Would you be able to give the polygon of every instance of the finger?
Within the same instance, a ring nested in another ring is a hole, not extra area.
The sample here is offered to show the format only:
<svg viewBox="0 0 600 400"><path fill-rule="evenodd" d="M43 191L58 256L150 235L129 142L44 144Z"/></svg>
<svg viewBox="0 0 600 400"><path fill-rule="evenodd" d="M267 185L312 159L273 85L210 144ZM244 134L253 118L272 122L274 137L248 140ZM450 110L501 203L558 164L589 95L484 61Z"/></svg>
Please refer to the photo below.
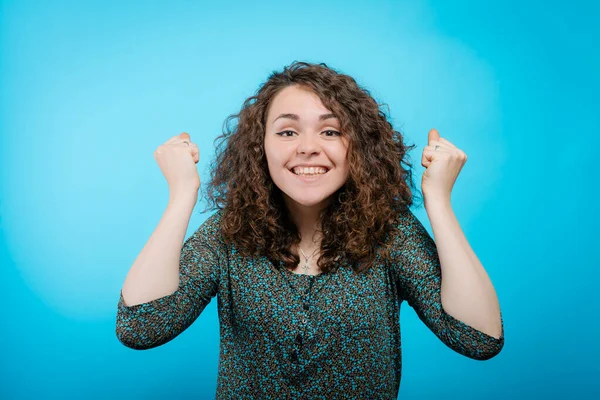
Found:
<svg viewBox="0 0 600 400"><path fill-rule="evenodd" d="M181 139L185 140L190 141L190 136L187 132L182 132L179 136Z"/></svg>
<svg viewBox="0 0 600 400"><path fill-rule="evenodd" d="M445 153L450 153L451 155L455 155L466 160L467 158L466 154L461 150L446 140L444 141L433 141L431 146L424 147L429 151L433 150L433 151ZM435 151L436 142L441 143L445 144L437 144L438 148ZM442 137L441 140L445 140ZM449 144L444 143L450 143Z"/></svg>
<svg viewBox="0 0 600 400"><path fill-rule="evenodd" d="M426 168L428 168L432 161L430 156L429 156L425 153L423 153L421 161L421 165Z"/></svg>
<svg viewBox="0 0 600 400"><path fill-rule="evenodd" d="M449 141L444 138L440 138L439 141L449 147L452 148L456 149L457 147Z"/></svg>
<svg viewBox="0 0 600 400"><path fill-rule="evenodd" d="M173 137L173 142L166 142L170 145L178 147L183 147L187 149L189 149L190 154L194 160L195 164L199 161L200 153L198 146L194 143L189 141L189 145L185 144L182 140L177 137L175 137L174 139Z"/></svg>
<svg viewBox="0 0 600 400"><path fill-rule="evenodd" d="M435 129L431 129L428 134L428 144L431 144L431 141L434 140L439 140L440 136L438 131Z"/></svg>
<svg viewBox="0 0 600 400"><path fill-rule="evenodd" d="M166 141L165 144L179 144L183 143L184 139L185 141L192 142L188 139L183 138L179 135L175 136Z"/></svg>
<svg viewBox="0 0 600 400"><path fill-rule="evenodd" d="M436 151L435 146L425 146L423 151L422 156L421 164L427 168L431 162L436 158L443 157L447 157L450 152L449 150L445 148L440 145L439 146Z"/></svg>
<svg viewBox="0 0 600 400"><path fill-rule="evenodd" d="M421 164L423 167L428 168L431 163L431 161L424 157L422 157Z"/></svg>
<svg viewBox="0 0 600 400"><path fill-rule="evenodd" d="M425 146L424 149L425 150L433 152L447 152L450 150L444 146L446 145L436 145L434 142L434 144L429 146ZM436 146L438 146L437 149L436 151Z"/></svg>
<svg viewBox="0 0 600 400"><path fill-rule="evenodd" d="M179 147L190 148L194 142L190 142L184 143L183 140L176 138L172 138L174 139L170 139L161 146L168 146Z"/></svg>
<svg viewBox="0 0 600 400"><path fill-rule="evenodd" d="M445 149L449 149L449 147L440 139L435 139L437 140L433 140L428 143L428 146L435 148L435 146L438 146L438 149L445 148Z"/></svg>
<svg viewBox="0 0 600 400"><path fill-rule="evenodd" d="M191 154L193 158L195 163L199 163L200 153L198 146L196 144L192 143L190 143L190 148Z"/></svg>
<svg viewBox="0 0 600 400"><path fill-rule="evenodd" d="M433 160L434 155L435 152L431 146L426 146L422 154L421 162L421 166L422 165L427 168L431 163Z"/></svg>

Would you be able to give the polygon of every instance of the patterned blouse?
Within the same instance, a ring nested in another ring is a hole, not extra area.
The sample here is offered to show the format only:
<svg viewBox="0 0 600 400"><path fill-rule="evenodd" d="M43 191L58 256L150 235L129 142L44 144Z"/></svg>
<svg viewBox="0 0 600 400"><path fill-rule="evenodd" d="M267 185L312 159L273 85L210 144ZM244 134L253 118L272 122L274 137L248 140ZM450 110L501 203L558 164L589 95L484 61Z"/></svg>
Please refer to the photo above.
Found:
<svg viewBox="0 0 600 400"><path fill-rule="evenodd" d="M401 378L400 304L405 300L416 312L421 321L444 343L453 350L471 359L486 360L498 354L504 345L504 325L498 340L448 315L441 305L441 271L435 243L418 219L407 208L393 236L392 263L383 263L378 256L374 267L365 274L357 274L340 258L337 271L314 276L295 273L269 262L266 257L244 258L231 246L226 246L218 231L222 209L211 216L184 242L180 259L180 285L174 293L143 304L127 306L120 295L116 321L116 336L122 344L133 349L150 349L171 341L195 321L213 297L217 296L220 327L220 350L216 399L397 399Z"/></svg>

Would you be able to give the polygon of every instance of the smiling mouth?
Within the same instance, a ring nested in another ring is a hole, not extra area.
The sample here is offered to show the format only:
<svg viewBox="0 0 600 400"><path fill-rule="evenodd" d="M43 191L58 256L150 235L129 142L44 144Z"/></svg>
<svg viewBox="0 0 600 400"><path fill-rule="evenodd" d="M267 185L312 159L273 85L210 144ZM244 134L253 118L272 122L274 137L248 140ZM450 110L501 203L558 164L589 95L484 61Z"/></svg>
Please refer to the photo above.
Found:
<svg viewBox="0 0 600 400"><path fill-rule="evenodd" d="M308 175L296 174L291 170L288 170L291 174L300 179L306 181L312 181L317 180L322 177L326 175L330 172L329 168L325 173Z"/></svg>

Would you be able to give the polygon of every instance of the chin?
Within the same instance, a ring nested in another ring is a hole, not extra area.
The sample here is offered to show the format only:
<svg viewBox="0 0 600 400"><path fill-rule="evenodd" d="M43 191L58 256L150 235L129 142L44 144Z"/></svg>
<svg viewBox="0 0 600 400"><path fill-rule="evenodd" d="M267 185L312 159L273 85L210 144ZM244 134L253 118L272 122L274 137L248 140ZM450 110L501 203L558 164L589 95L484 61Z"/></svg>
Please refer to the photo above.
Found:
<svg viewBox="0 0 600 400"><path fill-rule="evenodd" d="M304 193L297 196L291 195L287 193L283 192L284 195L287 201L292 202L298 205L305 207L322 207L328 204L332 194L326 197L319 196L315 197L308 196Z"/></svg>

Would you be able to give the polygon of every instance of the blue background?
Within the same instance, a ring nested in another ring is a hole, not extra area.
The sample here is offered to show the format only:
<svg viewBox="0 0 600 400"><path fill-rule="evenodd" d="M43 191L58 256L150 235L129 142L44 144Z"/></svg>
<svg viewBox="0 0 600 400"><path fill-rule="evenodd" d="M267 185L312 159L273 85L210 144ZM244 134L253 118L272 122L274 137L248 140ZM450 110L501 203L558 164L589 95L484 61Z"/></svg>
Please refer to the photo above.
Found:
<svg viewBox="0 0 600 400"><path fill-rule="evenodd" d="M125 348L115 337L115 318L119 292L129 268L155 228L168 202L168 186L153 157L154 150L169 138L187 130L202 152L198 168L202 182L208 182L208 165L214 154L213 139L220 134L225 116L237 112L270 73L296 60L322 62L351 76L389 107L395 127L419 147L411 153L419 183L424 168L419 164L429 128L434 127L470 157L454 187L452 205L466 236L494 283L504 316L506 344L499 356L485 362L468 359L447 348L422 324L408 304L402 306L403 375L399 398L523 399L538 398L592 398L598 395L598 253L597 168L599 111L599 9L590 1L429 1L289 1L285 2L103 1L1 1L0 42L0 217L0 279L3 313L0 346L0 396L4 399L132 399L215 398L220 333L215 298L197 321L174 341L146 352ZM202 204L196 206L186 238L212 213L200 214ZM413 210L432 233L424 207Z"/></svg>

